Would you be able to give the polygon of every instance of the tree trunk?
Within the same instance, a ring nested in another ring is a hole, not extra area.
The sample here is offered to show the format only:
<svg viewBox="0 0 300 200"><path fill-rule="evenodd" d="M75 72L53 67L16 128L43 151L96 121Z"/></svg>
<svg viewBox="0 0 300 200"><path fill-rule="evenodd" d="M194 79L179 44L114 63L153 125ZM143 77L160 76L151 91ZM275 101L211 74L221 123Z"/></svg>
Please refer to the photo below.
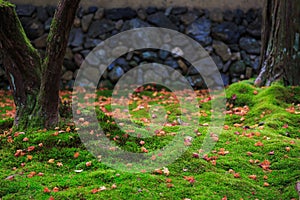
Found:
<svg viewBox="0 0 300 200"><path fill-rule="evenodd" d="M14 125L19 126L27 126L30 114L32 113L36 105L36 98L39 92L41 80L41 59L36 49L35 50L25 35L24 30L18 18L13 5L3 1L0 5L0 39L1 37L0 46L1 52L3 53L4 57L3 63L10 86L13 91L13 95L17 109Z"/></svg>
<svg viewBox="0 0 300 200"><path fill-rule="evenodd" d="M59 89L61 76L61 72L69 35L75 16L80 0L63 0L58 3L57 9L53 18L48 39L47 47L46 52L46 57L43 63L42 67L43 73L41 85L41 89L38 101L39 103L36 109L40 116L44 117L44 121L41 123L47 127L52 127L58 124L59 110L58 108L59 104Z"/></svg>
<svg viewBox="0 0 300 200"><path fill-rule="evenodd" d="M261 60L260 62L261 70L259 75L255 81L255 85L260 86L265 85L269 86L273 82L279 79L283 80L285 85L300 85L300 9L300 2L296 0L265 0L264 5L263 15Z"/></svg>
<svg viewBox="0 0 300 200"><path fill-rule="evenodd" d="M43 61L36 49L34 49L27 37L15 11L14 5L4 1L0 0L0 50L4 57L3 63L10 86L13 91L13 95L17 110L14 125L18 129L33 127L39 128L44 127L48 128L57 125L59 114L58 110L59 100L59 86L62 66L69 34L70 30L72 26L77 8L79 4L80 0L61 0L58 5L52 22L47 45L46 56Z"/></svg>

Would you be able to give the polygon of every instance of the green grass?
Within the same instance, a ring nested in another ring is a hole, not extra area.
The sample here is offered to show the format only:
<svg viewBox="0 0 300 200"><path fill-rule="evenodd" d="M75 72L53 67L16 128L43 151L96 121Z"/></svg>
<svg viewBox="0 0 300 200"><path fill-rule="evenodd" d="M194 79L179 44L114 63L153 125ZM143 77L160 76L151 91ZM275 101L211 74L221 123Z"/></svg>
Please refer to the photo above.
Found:
<svg viewBox="0 0 300 200"><path fill-rule="evenodd" d="M184 138L189 135L193 138L191 146L177 159L164 167L168 168L169 175L159 171L142 172L137 169L136 174L111 168L104 163L105 158L97 158L92 155L81 142L79 135L72 124L63 124L59 130L41 131L26 130L23 134L16 135L10 132L5 124L11 124L12 118L3 118L0 122L0 198L5 199L49 199L52 195L54 199L199 199L221 199L225 196L229 199L295 199L299 197L295 187L296 182L300 180L300 125L300 117L297 105L300 101L300 87L284 87L276 84L268 88L256 88L246 82L231 85L226 91L226 96L228 100L227 112L238 107L249 106L249 111L244 116L227 114L225 123L227 126L220 135L216 144L207 156L210 160L196 157L202 147L202 143L208 133L208 127L202 125L210 122L211 110L211 101L203 101L200 105L199 126L196 121L193 126L180 126L174 122L181 113L176 102L163 102L171 96L164 96L165 93L146 90L136 93L128 111L135 123L133 136L125 132L124 127L114 124L114 118L103 113L103 107L108 112L112 111L111 105L97 106L97 118L108 139L120 148L129 152L142 153L142 146L149 151L146 155L165 146L177 136L180 127ZM153 113L159 115L161 110L164 117L167 113L166 123L174 126L153 127L164 133L160 135L154 134L149 138L134 137L134 134L144 134L144 129L148 127L149 123L140 119L145 118L151 121ZM98 91L96 99L106 100L111 96L111 91ZM270 162L269 169L265 170L259 165L266 160ZM135 109L146 101L149 109ZM13 110L8 106L3 106L1 115L5 115L6 110ZM15 157L17 150L22 150L26 155ZM105 185L105 190L92 193L93 189L98 189ZM297 112L293 113L285 110L294 106ZM7 94L0 101L4 102L12 97ZM91 111L84 111L83 116L88 117ZM29 146L35 146L34 150L28 152ZM33 177L28 176L32 172L37 172ZM57 192L52 191L56 186L60 190ZM198 100L203 100L208 96L201 96ZM51 192L43 192L46 186ZM57 133L60 129L70 131ZM256 174L255 180L248 177ZM8 176L13 176L13 180L7 180ZM158 110L151 109L159 104ZM73 157L76 152L80 153L78 157ZM233 173L238 173L239 177L235 178ZM189 182L187 177L191 178L195 181ZM40 171L44 176L37 176ZM110 162L117 161L111 157ZM186 117L182 121L189 121ZM257 146L260 142L264 146ZM90 167L85 164L91 162ZM121 119L126 123L126 119ZM83 170L77 172L73 170ZM222 155L225 150L226 154Z"/></svg>

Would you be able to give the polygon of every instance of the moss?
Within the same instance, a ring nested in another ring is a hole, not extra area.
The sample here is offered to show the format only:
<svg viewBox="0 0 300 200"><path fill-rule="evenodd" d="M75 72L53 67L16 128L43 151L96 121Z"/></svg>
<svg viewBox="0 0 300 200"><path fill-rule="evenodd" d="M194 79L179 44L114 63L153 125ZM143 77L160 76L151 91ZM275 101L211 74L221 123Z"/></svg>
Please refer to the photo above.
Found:
<svg viewBox="0 0 300 200"><path fill-rule="evenodd" d="M255 89L252 85L249 84L244 82L239 82L241 83L235 83L229 86L226 90L226 97L229 101L233 101L234 105L238 106L242 106L246 105L250 106L253 105L253 100L254 96L253 93ZM233 100L233 96L236 96L235 100Z"/></svg>
<svg viewBox="0 0 300 200"><path fill-rule="evenodd" d="M288 104L286 103L292 103L293 99L288 89L281 85L274 85L272 86L267 88L260 92L255 99L255 103L258 104L272 104L278 106L284 107Z"/></svg>
<svg viewBox="0 0 300 200"><path fill-rule="evenodd" d="M15 7L15 5L7 1L1 0L0 1L0 7L9 7L7 6L11 7Z"/></svg>

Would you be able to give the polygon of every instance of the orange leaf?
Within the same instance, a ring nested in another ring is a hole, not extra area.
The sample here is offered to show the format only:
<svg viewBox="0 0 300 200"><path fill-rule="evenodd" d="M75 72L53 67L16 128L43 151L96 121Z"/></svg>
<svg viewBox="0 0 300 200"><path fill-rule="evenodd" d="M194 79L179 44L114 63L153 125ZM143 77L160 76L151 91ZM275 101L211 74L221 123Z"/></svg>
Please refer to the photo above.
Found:
<svg viewBox="0 0 300 200"><path fill-rule="evenodd" d="M167 183L171 183L172 181L172 179L168 178L166 180Z"/></svg>
<svg viewBox="0 0 300 200"><path fill-rule="evenodd" d="M51 191L51 189L50 191L48 187L45 187L43 191L45 193L50 193Z"/></svg>
<svg viewBox="0 0 300 200"><path fill-rule="evenodd" d="M36 148L33 146L29 146L31 147L28 147L27 151L29 152L34 150Z"/></svg>
<svg viewBox="0 0 300 200"><path fill-rule="evenodd" d="M154 172L158 174L162 174L164 172L160 169L155 169Z"/></svg>
<svg viewBox="0 0 300 200"><path fill-rule="evenodd" d="M234 176L236 178L240 178L240 174L239 173L235 173Z"/></svg>
<svg viewBox="0 0 300 200"><path fill-rule="evenodd" d="M59 188L58 187L54 187L53 190L53 192L59 192Z"/></svg>
<svg viewBox="0 0 300 200"><path fill-rule="evenodd" d="M80 154L78 153L80 152L76 152L75 154L74 152L74 158L78 158Z"/></svg>
<svg viewBox="0 0 300 200"><path fill-rule="evenodd" d="M111 187L111 189L116 189L117 187L116 183L115 185L114 183Z"/></svg>
<svg viewBox="0 0 300 200"><path fill-rule="evenodd" d="M258 141L259 142L255 143L255 146L264 146L262 142Z"/></svg>
<svg viewBox="0 0 300 200"><path fill-rule="evenodd" d="M265 160L259 165L265 170L269 170L270 165L270 161L266 160Z"/></svg>
<svg viewBox="0 0 300 200"><path fill-rule="evenodd" d="M257 178L257 176L255 175L249 175L248 177L251 179L256 180Z"/></svg>
<svg viewBox="0 0 300 200"><path fill-rule="evenodd" d="M266 187L270 186L269 185L269 183L265 182L264 182L263 186Z"/></svg>

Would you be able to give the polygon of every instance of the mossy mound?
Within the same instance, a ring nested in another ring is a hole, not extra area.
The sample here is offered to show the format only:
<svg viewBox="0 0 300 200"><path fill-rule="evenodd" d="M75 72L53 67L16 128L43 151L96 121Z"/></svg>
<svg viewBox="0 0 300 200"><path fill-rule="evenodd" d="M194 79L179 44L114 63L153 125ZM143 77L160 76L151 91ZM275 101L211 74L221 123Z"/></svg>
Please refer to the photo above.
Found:
<svg viewBox="0 0 300 200"><path fill-rule="evenodd" d="M242 106L246 105L250 106L253 105L253 94L255 90L255 87L245 82L238 82L240 83L235 83L229 86L226 90L226 98L237 106Z"/></svg>
<svg viewBox="0 0 300 200"><path fill-rule="evenodd" d="M300 103L300 87L285 87L277 83L276 83L269 87L263 88L256 88L252 85L246 82L232 84L226 91L226 96L229 103L233 104L234 107L244 106L246 105L250 107L250 111L245 117L244 125L248 125L263 124L283 135L295 138L295 137L299 137L299 130L300 118L299 114L294 113L290 113L286 110L292 106ZM231 116L230 118L231 122L239 123L240 116ZM282 129L283 126L286 126L286 129Z"/></svg>

